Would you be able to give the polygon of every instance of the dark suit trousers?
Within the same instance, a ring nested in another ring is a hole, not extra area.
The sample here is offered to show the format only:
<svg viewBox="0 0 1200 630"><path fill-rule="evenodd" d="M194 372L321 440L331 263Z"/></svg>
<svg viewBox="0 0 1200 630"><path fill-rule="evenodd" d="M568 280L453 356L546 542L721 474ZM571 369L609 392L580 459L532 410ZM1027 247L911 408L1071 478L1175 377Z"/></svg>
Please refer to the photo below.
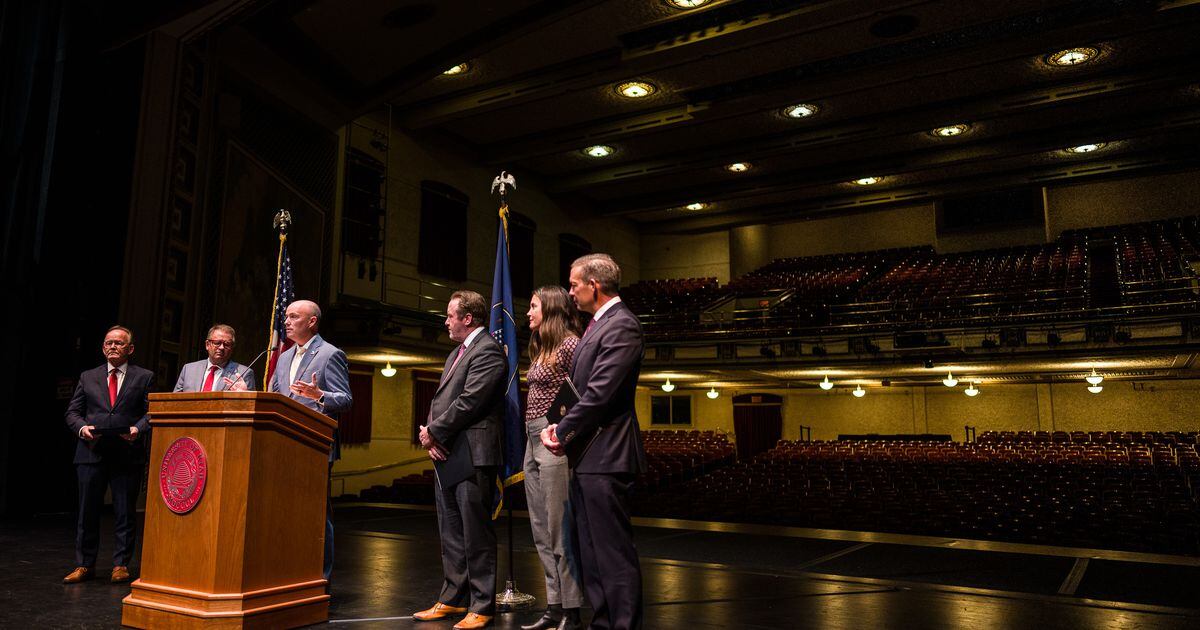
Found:
<svg viewBox="0 0 1200 630"><path fill-rule="evenodd" d="M587 599L595 611L589 628L621 630L634 630L642 628L642 580L639 561L634 543L629 510L629 494L634 478L633 474L574 474L570 479L570 506L574 515L572 543L575 548L574 556L581 561Z"/></svg>
<svg viewBox="0 0 1200 630"><path fill-rule="evenodd" d="M113 566L129 566L135 550L136 503L145 464L140 462L77 464L79 500L76 547L76 565L84 567L95 567L99 546L99 523L106 487L111 487L115 517L115 544L113 552Z"/></svg>
<svg viewBox="0 0 1200 630"><path fill-rule="evenodd" d="M435 493L445 581L438 601L451 606L468 607L470 612L487 615L493 615L496 584L496 538L491 515L492 499L496 481L496 466L476 467L474 476L450 488L443 488L438 482Z"/></svg>

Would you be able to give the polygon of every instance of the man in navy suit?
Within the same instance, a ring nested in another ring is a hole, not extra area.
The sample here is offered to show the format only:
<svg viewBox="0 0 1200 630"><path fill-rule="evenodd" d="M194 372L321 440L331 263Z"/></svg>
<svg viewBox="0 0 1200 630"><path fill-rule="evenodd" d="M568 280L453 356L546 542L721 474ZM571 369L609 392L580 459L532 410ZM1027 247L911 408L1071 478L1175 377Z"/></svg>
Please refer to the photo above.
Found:
<svg viewBox="0 0 1200 630"><path fill-rule="evenodd" d="M232 352L236 341L234 328L224 324L217 324L210 328L206 337L205 346L209 359L189 363L183 366L173 392L238 391L252 390L254 386L254 372L249 368L231 360Z"/></svg>
<svg viewBox="0 0 1200 630"><path fill-rule="evenodd" d="M594 313L575 352L572 380L581 397L557 425L549 425L542 433L543 444L556 455L566 454L571 468L570 507L573 514L572 541L576 557L580 559L587 598L594 610L591 628L628 630L642 627L642 579L630 521L629 495L637 474L646 471L646 459L634 406L635 394L644 347L640 322L619 297L620 268L608 254L591 254L575 260L570 271L570 293L582 313Z"/></svg>
<svg viewBox="0 0 1200 630"><path fill-rule="evenodd" d="M79 509L76 544L76 568L63 579L64 583L76 583L92 578L99 548L99 520L106 488L111 489L115 519L115 542L111 582L128 582L131 578L128 568L135 549L136 501L146 464L144 447L149 433L148 395L154 387L155 379L153 372L127 363L134 350L132 331L120 326L114 326L106 332L102 348L107 363L82 373L65 415L67 426L78 439L74 459L76 465L79 491Z"/></svg>
<svg viewBox="0 0 1200 630"><path fill-rule="evenodd" d="M290 303L285 312L284 325L286 337L295 344L279 356L269 390L284 394L312 409L336 420L340 414L350 409L353 401L349 385L348 365L345 353L335 346L324 341L318 333L321 311L316 303L304 299ZM325 531L323 575L327 581L331 575L334 557L332 515L331 506L327 496L327 519ZM341 454L336 431L330 457L330 466Z"/></svg>

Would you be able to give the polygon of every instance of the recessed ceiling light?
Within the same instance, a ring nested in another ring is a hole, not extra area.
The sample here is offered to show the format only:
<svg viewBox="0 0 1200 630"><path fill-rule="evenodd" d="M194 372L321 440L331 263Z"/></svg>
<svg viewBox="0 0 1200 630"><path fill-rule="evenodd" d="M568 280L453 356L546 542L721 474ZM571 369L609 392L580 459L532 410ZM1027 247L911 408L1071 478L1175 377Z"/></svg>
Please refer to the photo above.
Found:
<svg viewBox="0 0 1200 630"><path fill-rule="evenodd" d="M630 81L619 84L615 89L617 93L628 98L642 98L652 94L658 89L653 84L641 81Z"/></svg>
<svg viewBox="0 0 1200 630"><path fill-rule="evenodd" d="M1077 154L1088 153L1096 151L1106 146L1106 143L1101 142L1097 143L1091 143L1068 147L1063 149L1066 153Z"/></svg>
<svg viewBox="0 0 1200 630"><path fill-rule="evenodd" d="M783 110L784 115L791 118L802 118L811 116L817 112L819 108L812 104L797 104L788 107Z"/></svg>
<svg viewBox="0 0 1200 630"><path fill-rule="evenodd" d="M727 171L738 173L744 172L749 170L752 168L752 164L747 162L736 162L727 165L725 167Z"/></svg>
<svg viewBox="0 0 1200 630"><path fill-rule="evenodd" d="M611 146L603 145L594 145L581 150L586 155L597 158L606 157L613 153L613 149Z"/></svg>
<svg viewBox="0 0 1200 630"><path fill-rule="evenodd" d="M696 202L685 205L685 209L692 211L697 211L705 209L708 205L707 203L699 202Z"/></svg>
<svg viewBox="0 0 1200 630"><path fill-rule="evenodd" d="M1053 66L1063 67L1074 66L1086 63L1095 59L1099 54L1099 50L1092 47L1077 47L1059 51L1045 57L1046 63Z"/></svg>
<svg viewBox="0 0 1200 630"><path fill-rule="evenodd" d="M461 74L467 72L471 66L467 63L461 63L450 68L441 73L448 76Z"/></svg>
<svg viewBox="0 0 1200 630"><path fill-rule="evenodd" d="M857 179L853 181L854 184L864 186L873 185L879 183L884 178L871 176Z"/></svg>
<svg viewBox="0 0 1200 630"><path fill-rule="evenodd" d="M666 0L667 4L675 8L682 9L689 9L696 8L708 3L711 0Z"/></svg>
<svg viewBox="0 0 1200 630"><path fill-rule="evenodd" d="M945 126L932 130L931 134L937 137L952 137L964 134L968 130L969 126L965 124L957 124L953 125Z"/></svg>

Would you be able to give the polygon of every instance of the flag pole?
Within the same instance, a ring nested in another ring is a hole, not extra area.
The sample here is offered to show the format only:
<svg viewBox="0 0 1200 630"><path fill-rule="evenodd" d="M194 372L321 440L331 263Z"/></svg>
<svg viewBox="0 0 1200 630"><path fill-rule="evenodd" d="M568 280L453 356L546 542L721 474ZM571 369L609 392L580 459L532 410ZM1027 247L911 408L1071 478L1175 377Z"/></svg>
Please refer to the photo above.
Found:
<svg viewBox="0 0 1200 630"><path fill-rule="evenodd" d="M516 189L516 179L503 170L492 182L492 193L498 192L500 200L499 215L501 222L501 230L498 235L497 254L497 264L493 281L493 310L500 305L502 316L513 324L511 312L511 280L509 276L508 261L509 248L508 233L509 208L507 201L508 187ZM513 611L531 607L536 601L535 596L519 591L516 586L514 555L514 522L511 502L505 500L507 488L523 478L523 472L510 475L507 466L501 466L502 479L498 479L502 507L506 508L509 574L504 591L496 595L496 608L501 611ZM519 362L508 356L512 371L507 392L512 392L513 379L518 379ZM520 352L515 346L515 338L506 341L506 355L510 351L507 344L513 343L512 352ZM505 431L511 431L510 423L506 414ZM506 448L505 456L511 458L510 448ZM501 241L505 247L502 253L500 249ZM513 436L506 436L507 443ZM498 286L501 296L496 295ZM502 320L501 331L505 327ZM526 438L522 431L522 441ZM498 508L493 515L498 516Z"/></svg>
<svg viewBox="0 0 1200 630"><path fill-rule="evenodd" d="M264 393L270 391L270 379L267 373L270 363L270 354L276 345L274 322L277 315L279 286L281 281L282 265L284 248L287 238L287 232L291 222L291 217L288 211L281 208L276 213L273 220L273 226L279 233L279 248L277 257L276 278L275 287L272 296L272 310L269 322L268 346L266 350L266 363L267 369L264 369L263 388Z"/></svg>

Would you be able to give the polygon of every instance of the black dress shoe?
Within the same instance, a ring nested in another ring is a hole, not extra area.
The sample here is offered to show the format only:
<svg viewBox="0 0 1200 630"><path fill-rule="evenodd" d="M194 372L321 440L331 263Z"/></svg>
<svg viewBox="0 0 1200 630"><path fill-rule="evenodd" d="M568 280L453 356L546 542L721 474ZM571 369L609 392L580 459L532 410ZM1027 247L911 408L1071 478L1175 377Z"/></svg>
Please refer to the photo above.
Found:
<svg viewBox="0 0 1200 630"><path fill-rule="evenodd" d="M541 618L532 624L521 626L521 630L557 630L560 626L560 622L563 618L563 610L561 605L554 604L549 606Z"/></svg>
<svg viewBox="0 0 1200 630"><path fill-rule="evenodd" d="M577 607L572 609L563 609L563 615L561 620L554 630L582 630L583 626L580 619L580 612Z"/></svg>

